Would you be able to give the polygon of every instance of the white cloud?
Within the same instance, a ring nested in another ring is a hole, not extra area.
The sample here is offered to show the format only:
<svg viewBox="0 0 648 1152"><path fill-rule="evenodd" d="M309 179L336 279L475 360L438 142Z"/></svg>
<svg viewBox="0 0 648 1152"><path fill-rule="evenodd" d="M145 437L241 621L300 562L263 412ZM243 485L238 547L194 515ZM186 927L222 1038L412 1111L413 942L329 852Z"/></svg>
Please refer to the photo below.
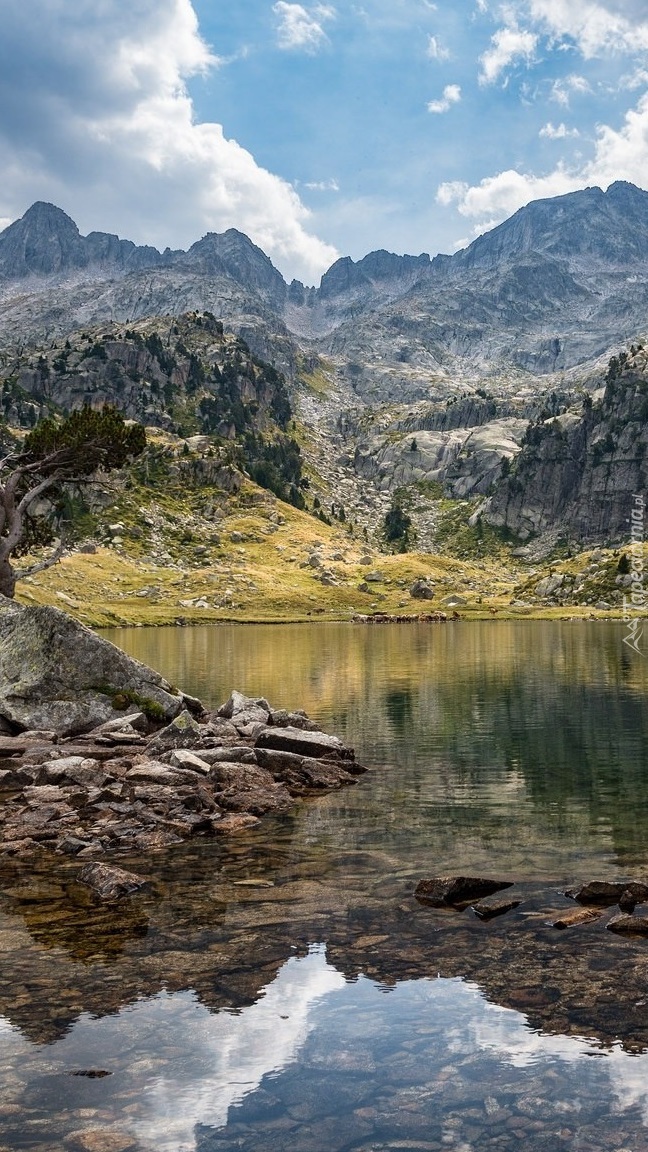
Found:
<svg viewBox="0 0 648 1152"><path fill-rule="evenodd" d="M439 114L447 112L452 106L461 100L461 89L459 85L451 84L444 88L441 99L432 101L427 104L427 108L429 112Z"/></svg>
<svg viewBox="0 0 648 1152"><path fill-rule="evenodd" d="M514 61L521 58L528 64L533 60L538 39L536 35L530 32L507 26L497 30L491 39L491 47L479 58L482 66L478 81L482 84L490 84L495 82L506 68Z"/></svg>
<svg viewBox="0 0 648 1152"><path fill-rule="evenodd" d="M548 176L540 177L508 170L484 179L477 185L472 187L464 183L456 182L441 184L437 194L437 201L445 206L455 203L461 215L468 217L477 217L484 221L480 231L492 226L506 218L524 204L536 199L557 195L571 191L580 185L566 172L559 167Z"/></svg>
<svg viewBox="0 0 648 1152"><path fill-rule="evenodd" d="M572 95L583 95L590 94L592 90L589 83L584 77L577 74L572 74L568 76L554 81L551 88L550 99L555 102L564 107L569 107L570 101Z"/></svg>
<svg viewBox="0 0 648 1152"><path fill-rule="evenodd" d="M35 199L52 200L74 216L82 230L113 230L138 242L185 247L206 231L235 227L247 233L286 273L311 282L335 259L337 251L308 232L309 213L290 184L258 165L251 153L225 134L220 123L198 121L186 84L191 78L212 68L218 61L201 38L191 0L141 0L125 7L120 0L80 0L73 6L66 0L4 0L0 63L0 215L15 218Z"/></svg>
<svg viewBox="0 0 648 1152"><path fill-rule="evenodd" d="M436 60L441 62L450 59L450 51L442 45L436 36L431 35L428 37L427 56L431 59Z"/></svg>
<svg viewBox="0 0 648 1152"><path fill-rule="evenodd" d="M529 10L532 18L540 23L550 35L573 40L586 60L611 52L637 53L648 48L648 19L644 0L603 0L529 0ZM621 14L620 8L626 8L628 15Z"/></svg>
<svg viewBox="0 0 648 1152"><path fill-rule="evenodd" d="M622 78L619 87L624 89L631 90L642 88L648 88L648 70L640 67L629 75Z"/></svg>
<svg viewBox="0 0 648 1152"><path fill-rule="evenodd" d="M549 120L540 130L539 137L554 140L578 137L580 134L577 128L568 129L563 122L556 126Z"/></svg>
<svg viewBox="0 0 648 1152"><path fill-rule="evenodd" d="M646 188L648 167L648 93L645 93L635 108L628 111L622 127L617 130L605 125L599 127L594 156L579 166L569 168L561 162L551 173L539 176L510 169L484 179L477 185L472 186L462 182L441 183L437 193L437 202L444 206L456 205L460 214L478 221L477 228L482 231L501 221L532 200L560 195L588 186L596 185L605 188L615 180L625 180Z"/></svg>
<svg viewBox="0 0 648 1152"><path fill-rule="evenodd" d="M336 193L340 191L340 187L337 181L333 178L325 181L319 181L307 182L303 185L308 189L314 191L320 191L324 192L329 191Z"/></svg>
<svg viewBox="0 0 648 1152"><path fill-rule="evenodd" d="M279 0L272 8L278 19L277 37L280 48L291 51L296 50L313 54L329 41L323 26L325 22L334 19L336 14L335 9L327 5L319 5L310 10L297 3L289 3L284 0Z"/></svg>

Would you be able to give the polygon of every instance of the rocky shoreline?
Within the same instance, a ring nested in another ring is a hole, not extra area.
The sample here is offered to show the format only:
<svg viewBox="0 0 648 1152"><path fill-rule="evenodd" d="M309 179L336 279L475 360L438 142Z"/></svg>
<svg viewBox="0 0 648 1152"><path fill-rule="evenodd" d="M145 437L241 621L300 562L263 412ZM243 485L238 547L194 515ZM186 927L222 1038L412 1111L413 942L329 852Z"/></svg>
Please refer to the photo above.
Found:
<svg viewBox="0 0 648 1152"><path fill-rule="evenodd" d="M0 739L0 854L21 856L42 848L82 858L95 858L121 851L144 851L172 846L193 835L227 835L257 824L263 815L287 812L299 798L352 784L365 769L355 761L354 752L335 737L320 731L303 712L275 710L263 699L250 699L234 691L227 703L216 712L193 716L185 707L171 723L155 731L142 711L131 711L84 734L61 738L54 732L29 732Z"/></svg>
<svg viewBox="0 0 648 1152"><path fill-rule="evenodd" d="M272 707L265 698L248 698L236 690L218 711L207 711L201 702L167 683L161 676L55 608L25 608L0 597L0 856L23 856L44 849L85 859L109 854L167 848L189 837L230 834L255 825L263 815L287 812L299 798L352 784L366 770L357 763L353 750L319 729L302 710L290 712Z"/></svg>

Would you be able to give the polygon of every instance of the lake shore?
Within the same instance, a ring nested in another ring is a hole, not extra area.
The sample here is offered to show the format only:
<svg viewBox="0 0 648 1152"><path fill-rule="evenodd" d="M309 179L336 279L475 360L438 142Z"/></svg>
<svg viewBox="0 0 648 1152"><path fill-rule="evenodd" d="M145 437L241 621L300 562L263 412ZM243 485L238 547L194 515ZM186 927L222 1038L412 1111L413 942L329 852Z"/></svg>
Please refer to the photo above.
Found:
<svg viewBox="0 0 648 1152"><path fill-rule="evenodd" d="M17 584L17 600L25 605L54 605L91 627L285 623L352 620L355 616L416 616L440 613L475 620L624 619L624 588L617 583L618 550L599 550L531 571L490 559L477 564L445 556L412 553L360 555L357 549L336 561L309 546L302 554L276 553L270 565L267 555L256 556L253 545L234 550L228 561L206 567L149 564L114 549L102 548L91 554L73 553L50 569ZM563 580L550 596L537 593L542 580ZM646 607L638 607L631 615L646 615Z"/></svg>

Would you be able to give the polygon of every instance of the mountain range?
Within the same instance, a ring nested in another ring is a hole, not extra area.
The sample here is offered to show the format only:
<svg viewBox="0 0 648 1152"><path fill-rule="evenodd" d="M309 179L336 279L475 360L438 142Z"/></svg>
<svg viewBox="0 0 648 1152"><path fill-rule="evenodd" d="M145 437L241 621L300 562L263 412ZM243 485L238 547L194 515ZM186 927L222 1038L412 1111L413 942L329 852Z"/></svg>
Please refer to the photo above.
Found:
<svg viewBox="0 0 648 1152"><path fill-rule="evenodd" d="M296 280L288 285L268 257L241 232L209 233L185 251L158 250L97 231L83 237L72 220L53 204L37 203L0 234L0 296L3 306L3 337L52 335L81 324L128 320L204 307L249 330L266 352L274 334L282 344L287 337L355 366L355 391L385 401L397 397L425 398L452 373L468 381L508 369L544 374L565 371L607 352L621 341L633 338L644 322L648 298L648 193L626 182L616 182L605 193L597 187L530 204L453 256L400 256L384 251L372 252L357 262L342 257L324 274L318 287L305 287Z"/></svg>
<svg viewBox="0 0 648 1152"><path fill-rule="evenodd" d="M287 378L302 420L311 428L320 453L314 464L332 490L343 478L358 477L384 501L398 488L440 483L447 497L466 499L494 499L496 523L522 536L550 529L565 511L537 514L526 507L524 493L504 502L494 489L503 478L511 489L510 466L530 448L524 438L530 422L578 418L584 397L595 398L603 386L609 358L623 346L639 342L648 329L648 192L620 180L604 191L596 187L531 203L454 255L397 255L380 249L357 261L344 256L325 272L318 287L286 282L263 251L238 230L208 234L187 249L159 251L100 231L84 236L62 209L39 201L0 234L0 363L8 364L16 348L46 347L79 329L120 325L207 309ZM593 535L620 533L619 519L602 516ZM525 484L541 495L525 463ZM617 492L613 503L621 515L624 494ZM419 541L426 537L425 515L419 525ZM633 371L641 376L643 365L634 358Z"/></svg>

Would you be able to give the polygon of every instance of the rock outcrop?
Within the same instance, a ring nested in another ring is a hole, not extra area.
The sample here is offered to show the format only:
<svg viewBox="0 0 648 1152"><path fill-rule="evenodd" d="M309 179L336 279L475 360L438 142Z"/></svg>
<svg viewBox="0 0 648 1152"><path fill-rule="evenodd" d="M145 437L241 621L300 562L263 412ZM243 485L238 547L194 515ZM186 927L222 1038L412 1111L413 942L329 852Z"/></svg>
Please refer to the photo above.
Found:
<svg viewBox="0 0 648 1152"><path fill-rule="evenodd" d="M633 495L644 493L648 485L648 353L641 347L611 359L602 396L593 403L587 397L581 414L572 412L534 423L528 428L521 450L483 509L488 523L510 530L523 541L559 528L562 536L580 542L602 542L629 539Z"/></svg>
<svg viewBox="0 0 648 1152"><path fill-rule="evenodd" d="M60 610L47 607L22 607L1 597L0 602L0 718L16 733L28 730L44 730L61 735L85 732L107 721L117 719L127 710L145 712L158 721L171 720L183 709L183 695L174 691L162 676L133 659Z"/></svg>

